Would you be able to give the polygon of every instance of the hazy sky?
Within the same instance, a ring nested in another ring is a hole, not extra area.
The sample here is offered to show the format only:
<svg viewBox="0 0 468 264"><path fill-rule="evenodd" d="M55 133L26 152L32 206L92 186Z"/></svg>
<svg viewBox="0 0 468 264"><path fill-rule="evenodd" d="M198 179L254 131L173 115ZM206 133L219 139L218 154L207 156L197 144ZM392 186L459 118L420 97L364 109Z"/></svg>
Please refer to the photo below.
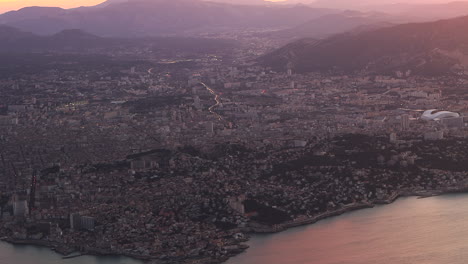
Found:
<svg viewBox="0 0 468 264"><path fill-rule="evenodd" d="M23 7L32 6L57 6L65 8L70 8L82 6L90 6L98 4L103 2L106 0L0 0L0 13L2 13L11 10L15 10Z"/></svg>
<svg viewBox="0 0 468 264"><path fill-rule="evenodd" d="M99 4L106 1L104 0L0 0L0 14L12 10L16 10L24 7L33 6L50 6L66 8L71 8L83 6L91 6ZM274 2L284 1L285 0L268 0Z"/></svg>
<svg viewBox="0 0 468 264"><path fill-rule="evenodd" d="M71 8L83 6L91 6L96 5L100 3L105 2L105 0L0 0L0 14L12 10L16 10L24 7L31 6L52 6L66 8ZM273 2L280 1L285 1L283 0L268 0Z"/></svg>
<svg viewBox="0 0 468 264"><path fill-rule="evenodd" d="M64 8L70 8L82 6L90 6L98 4L103 2L106 0L0 0L0 14L12 10L16 10L28 6L56 6ZM389 2L412 3L431 3L450 2L450 0L375 0L375 3L382 2ZM313 0L304 0L304 2L313 2ZM284 1L282 0L268 0L271 1ZM295 2L299 2L299 0L295 0ZM350 0L348 1L354 1Z"/></svg>

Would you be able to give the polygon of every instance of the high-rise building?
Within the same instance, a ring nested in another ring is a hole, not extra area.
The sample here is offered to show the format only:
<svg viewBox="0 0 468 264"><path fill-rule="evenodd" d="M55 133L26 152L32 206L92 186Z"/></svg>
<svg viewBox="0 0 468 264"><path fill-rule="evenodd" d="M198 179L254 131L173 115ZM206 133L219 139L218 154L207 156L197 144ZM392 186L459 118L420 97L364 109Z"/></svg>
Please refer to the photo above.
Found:
<svg viewBox="0 0 468 264"><path fill-rule="evenodd" d="M290 84L290 89L294 89L296 86L295 82L293 81L291 81Z"/></svg>
<svg viewBox="0 0 468 264"><path fill-rule="evenodd" d="M74 214L70 214L70 228L74 230L79 230L81 227L81 218L79 214L77 213L72 213Z"/></svg>
<svg viewBox="0 0 468 264"><path fill-rule="evenodd" d="M25 200L19 200L14 202L13 203L13 212L14 216L26 216L29 210L28 209L28 202Z"/></svg>
<svg viewBox="0 0 468 264"><path fill-rule="evenodd" d="M207 132L210 134L213 134L214 132L214 124L213 122L210 122L206 123Z"/></svg>
<svg viewBox="0 0 468 264"><path fill-rule="evenodd" d="M18 217L22 217L27 215L29 212L28 202L26 196L17 194L16 193L13 197L12 201L13 209L13 215Z"/></svg>
<svg viewBox="0 0 468 264"><path fill-rule="evenodd" d="M202 107L201 101L199 96L195 95L194 98L194 107L198 110L200 110Z"/></svg>
<svg viewBox="0 0 468 264"><path fill-rule="evenodd" d="M410 124L410 119L409 115L406 114L401 116L401 124L402 130L407 131L405 130L409 130Z"/></svg>

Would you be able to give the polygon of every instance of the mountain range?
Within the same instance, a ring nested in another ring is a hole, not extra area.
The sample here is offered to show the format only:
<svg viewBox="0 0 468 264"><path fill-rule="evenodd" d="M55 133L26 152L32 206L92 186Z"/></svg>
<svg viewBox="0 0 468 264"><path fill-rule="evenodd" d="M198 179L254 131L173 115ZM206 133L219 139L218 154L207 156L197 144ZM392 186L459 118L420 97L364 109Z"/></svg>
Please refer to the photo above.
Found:
<svg viewBox="0 0 468 264"><path fill-rule="evenodd" d="M291 66L298 72L312 72L355 73L359 72L391 74L397 72L411 72L415 74L430 75L456 73L465 70L468 66L468 35L464 33L468 25L468 16L433 22L404 24L370 31L341 34L323 40L307 39L299 40L258 59L261 64L272 67L278 70L284 70Z"/></svg>
<svg viewBox="0 0 468 264"><path fill-rule="evenodd" d="M0 24L6 25L37 34L46 35L55 34L66 29L80 29L96 35L118 37L153 36L191 34L199 32L207 33L212 32L224 32L235 29L254 28L284 28L296 26L307 21L337 11L329 9L315 8L302 5L289 6L269 5L235 5L194 0L110 0L102 4L92 7L84 7L73 9L65 9L49 7L30 7L6 13L0 16Z"/></svg>
<svg viewBox="0 0 468 264"><path fill-rule="evenodd" d="M365 12L381 12L396 16L405 17L413 22L423 22L432 21L440 19L446 19L468 15L468 0L457 0L453 1L447 0L413 0L409 1L379 0L378 1L372 0L287 0L280 2L276 2L285 5L301 3L307 4L308 6L316 8L326 8L342 10L348 10L346 9Z"/></svg>
<svg viewBox="0 0 468 264"><path fill-rule="evenodd" d="M0 53L96 53L103 54L122 51L126 53L135 48L142 50L147 50L153 53L160 52L166 55L176 52L183 52L187 54L211 53L216 51L232 49L238 44L235 41L229 40L198 38L166 37L124 38L120 38L100 37L83 31L78 29L68 29L49 36L41 36L19 30L9 26L0 26Z"/></svg>
<svg viewBox="0 0 468 264"><path fill-rule="evenodd" d="M270 33L269 37L282 38L290 40L305 38L323 38L342 33L353 31L375 29L401 23L405 21L405 19L400 17L392 16L383 13L371 12L346 11L340 13L324 15L324 16L307 21L307 22L294 27Z"/></svg>
<svg viewBox="0 0 468 264"><path fill-rule="evenodd" d="M394 15L406 16L412 18L415 22L417 21L422 22L422 20L431 20L453 18L459 16L463 16L468 15L468 1L459 0L461 1L435 0L420 0L404 1L382 0L374 1L376 0L316 0L309 5L315 7L327 8L350 9L364 11L376 11Z"/></svg>

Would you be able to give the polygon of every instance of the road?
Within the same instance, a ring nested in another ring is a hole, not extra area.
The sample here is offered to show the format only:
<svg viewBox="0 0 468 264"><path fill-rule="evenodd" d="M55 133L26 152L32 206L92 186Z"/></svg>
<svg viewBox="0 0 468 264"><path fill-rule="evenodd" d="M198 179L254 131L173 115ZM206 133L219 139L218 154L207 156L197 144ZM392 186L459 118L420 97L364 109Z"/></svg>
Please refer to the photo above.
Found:
<svg viewBox="0 0 468 264"><path fill-rule="evenodd" d="M209 112L216 116L220 121L225 121L223 117L215 111L213 110L217 107L222 103L220 98L219 94L218 94L212 89L205 84L206 83L200 82L200 84L206 88L211 94L215 96L214 99L216 102L217 103L213 105L208 108Z"/></svg>

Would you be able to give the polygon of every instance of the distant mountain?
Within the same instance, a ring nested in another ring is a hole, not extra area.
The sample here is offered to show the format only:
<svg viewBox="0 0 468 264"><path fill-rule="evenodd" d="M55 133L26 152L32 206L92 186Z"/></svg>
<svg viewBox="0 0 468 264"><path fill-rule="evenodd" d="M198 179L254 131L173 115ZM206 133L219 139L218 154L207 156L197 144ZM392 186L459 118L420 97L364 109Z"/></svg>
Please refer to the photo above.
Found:
<svg viewBox="0 0 468 264"><path fill-rule="evenodd" d="M285 70L288 66L293 68L298 72L307 72L318 71L323 72L346 73L366 72L371 73L394 73L398 71L405 72L410 71L416 74L430 75L435 74L446 74L464 71L468 66L468 35L464 32L468 25L468 16L434 22L405 24L368 32L342 34L318 41L305 39L290 44L259 59L260 63L274 68L278 70Z"/></svg>
<svg viewBox="0 0 468 264"><path fill-rule="evenodd" d="M3 41L3 43L17 41L25 39L28 39L35 36L32 33L24 32L12 27L0 25L0 38L2 41L0 44L0 46Z"/></svg>
<svg viewBox="0 0 468 264"><path fill-rule="evenodd" d="M64 29L74 28L66 21L60 17L66 17L69 13L69 11L64 9L52 7L28 7L17 11L8 12L0 16L0 24L8 25L17 28L30 32L47 35L57 33Z"/></svg>
<svg viewBox="0 0 468 264"><path fill-rule="evenodd" d="M272 2L272 3L280 5L289 5L300 4L304 4L309 5L315 3L316 0L286 0L282 1ZM342 9L342 7L338 7L340 8L335 8L338 9Z"/></svg>
<svg viewBox="0 0 468 264"><path fill-rule="evenodd" d="M271 33L272 37L293 39L308 38L321 38L328 37L333 35L355 30L364 30L365 28L374 29L391 25L392 23L396 23L400 21L398 18L381 13L366 13L351 11L347 11L342 13L326 15L309 21L305 23L295 27Z"/></svg>
<svg viewBox="0 0 468 264"><path fill-rule="evenodd" d="M273 3L271 2L270 2L262 0L205 0L203 1L210 2L225 3L229 4L240 5L264 5Z"/></svg>
<svg viewBox="0 0 468 264"><path fill-rule="evenodd" d="M79 29L68 29L60 32L51 36L51 38L58 41L60 40L69 41L69 40L74 41L79 41L96 40L103 39L95 35L91 34Z"/></svg>
<svg viewBox="0 0 468 264"><path fill-rule="evenodd" d="M116 4L125 3L129 1L130 0L108 0L104 2L93 7L99 8L104 7L114 4Z"/></svg>
<svg viewBox="0 0 468 264"><path fill-rule="evenodd" d="M329 8L340 8L364 11L375 11L384 12L389 14L405 16L413 19L413 22L431 21L432 20L453 18L468 15L468 1L455 1L451 2L442 0L434 0L430 1L426 0L399 1L389 0L381 0L377 1L373 0L317 0L310 5L314 7Z"/></svg>
<svg viewBox="0 0 468 264"><path fill-rule="evenodd" d="M0 15L0 23L3 24L10 23L14 23L27 20L32 20L47 17L56 17L68 14L67 13L67 10L61 8L55 7L26 7L16 11L11 11Z"/></svg>
<svg viewBox="0 0 468 264"><path fill-rule="evenodd" d="M262 5L254 6L207 2L199 0L111 0L94 7L85 7L66 10L58 8L46 8L30 7L0 15L0 23L38 34L48 35L57 33L66 29L80 29L101 36L113 36L124 37L174 35L187 34L195 32L225 32L233 29L252 28L271 28L296 26L307 21L337 11L326 9L320 9L302 6L288 6Z"/></svg>
<svg viewBox="0 0 468 264"><path fill-rule="evenodd" d="M103 48L108 45L110 49L113 43L118 44L114 40L102 38L96 36L79 30L66 30L50 36L40 36L25 32L15 28L7 26L0 26L0 39L5 40L0 42L0 53L15 52L62 52L67 50L70 51L84 51L88 49L101 47Z"/></svg>
<svg viewBox="0 0 468 264"><path fill-rule="evenodd" d="M402 10L401 14L405 16L413 16L415 19L424 20L445 19L463 16L468 16L468 1L459 1L455 2L427 5L429 4L421 5L411 5L407 6L407 8Z"/></svg>
<svg viewBox="0 0 468 264"><path fill-rule="evenodd" d="M169 56L170 54L179 52L199 54L200 53L209 53L221 50L229 50L233 48L238 44L234 41L230 40L195 38L154 37L148 38L109 38L101 37L76 29L65 30L53 35L47 36L41 36L26 32L7 26L0 26L0 53L86 53L105 54L120 51L127 52L136 48L142 50L149 50L154 53L161 52Z"/></svg>

